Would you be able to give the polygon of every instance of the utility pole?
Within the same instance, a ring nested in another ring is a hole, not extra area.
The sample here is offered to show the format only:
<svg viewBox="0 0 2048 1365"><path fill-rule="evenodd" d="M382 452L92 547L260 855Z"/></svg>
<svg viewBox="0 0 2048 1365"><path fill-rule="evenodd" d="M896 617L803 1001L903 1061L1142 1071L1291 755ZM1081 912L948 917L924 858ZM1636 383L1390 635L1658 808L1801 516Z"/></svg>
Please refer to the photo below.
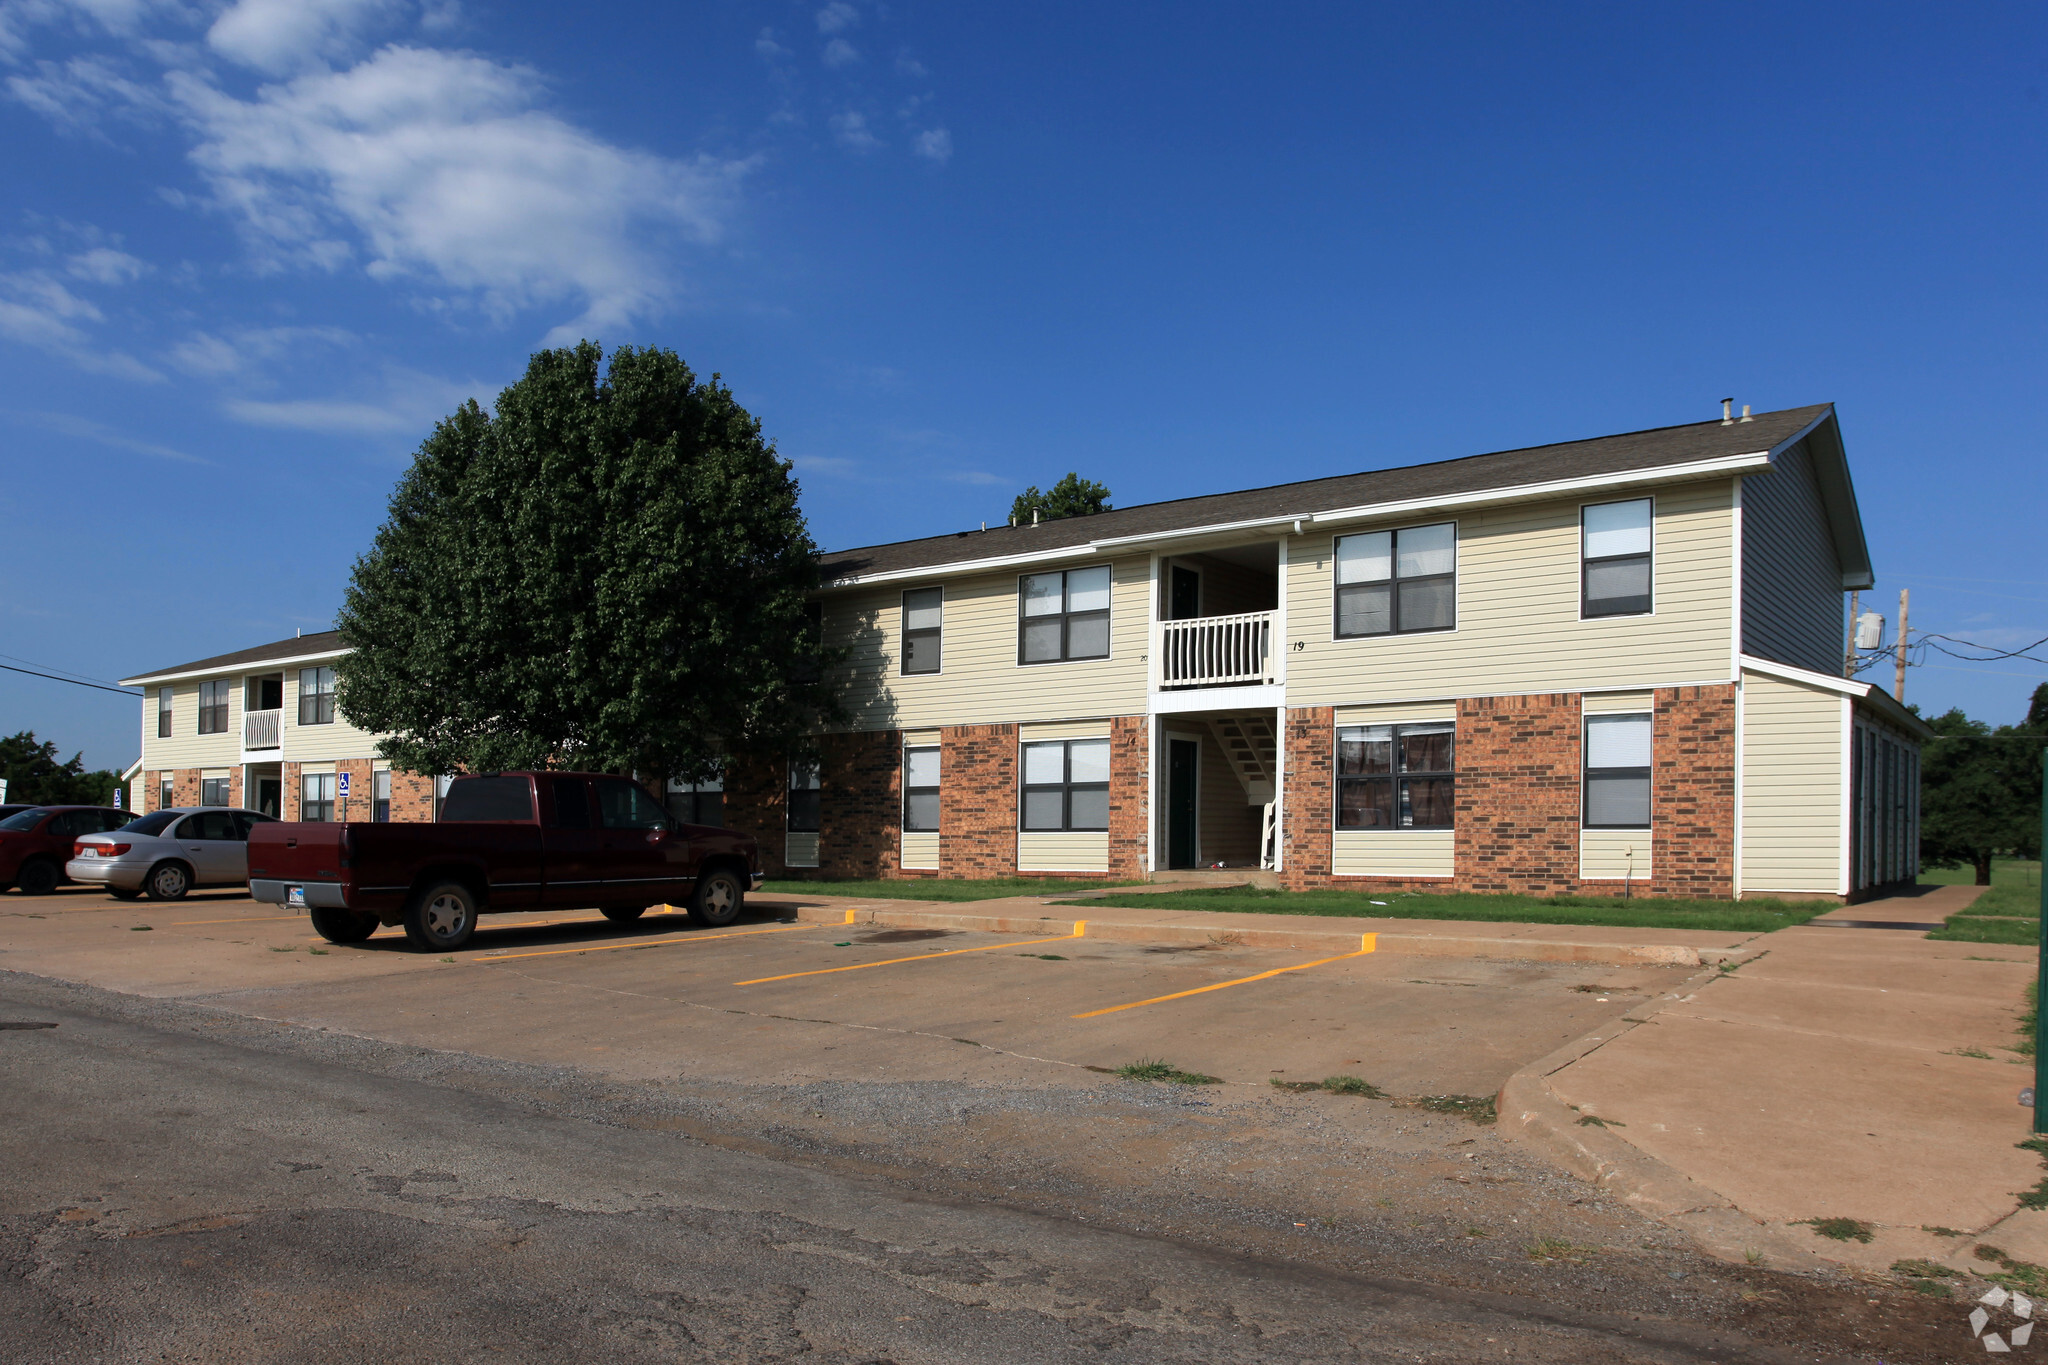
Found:
<svg viewBox="0 0 2048 1365"><path fill-rule="evenodd" d="M1844 677L1853 677L1857 656L1856 642L1857 620L1859 610L1860 592L1852 591L1849 606L1849 623L1845 646L1844 667Z"/></svg>
<svg viewBox="0 0 2048 1365"><path fill-rule="evenodd" d="M1895 641L1896 658L1894 695L1896 700L1902 704L1906 677L1908 634L1908 611L1909 591L1903 588L1900 593L1899 623Z"/></svg>

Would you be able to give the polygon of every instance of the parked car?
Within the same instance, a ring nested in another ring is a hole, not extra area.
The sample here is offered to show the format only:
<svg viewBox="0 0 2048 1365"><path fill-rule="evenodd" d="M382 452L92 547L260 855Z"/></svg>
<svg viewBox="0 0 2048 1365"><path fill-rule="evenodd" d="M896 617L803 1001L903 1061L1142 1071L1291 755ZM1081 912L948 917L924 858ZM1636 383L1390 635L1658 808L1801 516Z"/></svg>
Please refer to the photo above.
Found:
<svg viewBox="0 0 2048 1365"><path fill-rule="evenodd" d="M77 882L102 885L116 899L133 900L146 892L154 900L178 900L197 886L241 885L247 882L247 842L252 828L275 822L272 817L254 811L219 807L169 808L132 819L109 832L86 835L75 840L64 872Z"/></svg>
<svg viewBox="0 0 2048 1365"><path fill-rule="evenodd" d="M624 777L586 773L518 772L471 775L453 780L435 823L274 823L253 830L249 847L251 893L255 899L308 910L313 929L333 943L359 943L382 925L402 925L415 949L446 952L468 942L482 913L550 908L596 908L613 921L631 921L651 903L684 903L693 921L706 926L728 925L740 914L745 894L761 883L758 846L749 835L676 821L644 788Z"/></svg>
<svg viewBox="0 0 2048 1365"><path fill-rule="evenodd" d="M0 891L15 885L26 895L47 895L64 879L66 862L77 836L117 828L133 817L132 812L94 806L54 805L18 808L0 820Z"/></svg>

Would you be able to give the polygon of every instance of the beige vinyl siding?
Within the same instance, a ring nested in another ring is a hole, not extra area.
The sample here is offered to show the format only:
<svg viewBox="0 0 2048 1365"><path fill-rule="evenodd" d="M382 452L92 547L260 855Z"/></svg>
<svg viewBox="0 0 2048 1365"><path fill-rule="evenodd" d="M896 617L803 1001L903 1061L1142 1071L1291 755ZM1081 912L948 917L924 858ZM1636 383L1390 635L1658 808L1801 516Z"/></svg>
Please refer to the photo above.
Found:
<svg viewBox="0 0 2048 1365"><path fill-rule="evenodd" d="M1844 698L1836 693L1755 673L1745 673L1742 685L1741 780L1741 884L1744 895L1784 892L1835 894L1841 890L1844 795L1842 787Z"/></svg>
<svg viewBox="0 0 2048 1365"><path fill-rule="evenodd" d="M1463 510L1454 518L1423 514L1327 530L1290 539L1285 654L1289 706L1354 704L1430 695L1477 696L1725 680L1729 677L1733 621L1732 481L1724 479L1657 490L1655 495L1653 615L1580 620L1580 499ZM1334 638L1334 536L1445 520L1458 523L1457 627L1454 631L1351 639Z"/></svg>
<svg viewBox="0 0 2048 1365"><path fill-rule="evenodd" d="M1085 872L1107 872L1109 858L1108 832L1026 832L1018 833L1017 864L1020 871Z"/></svg>
<svg viewBox="0 0 2048 1365"><path fill-rule="evenodd" d="M1585 880L1646 880L1651 876L1653 849L1650 830L1582 829L1580 879Z"/></svg>
<svg viewBox="0 0 2048 1365"><path fill-rule="evenodd" d="M1220 862L1232 867L1257 866L1259 859L1259 844L1263 807L1251 805L1222 745L1213 732L1200 733L1202 759L1198 781L1198 836L1200 861L1206 866Z"/></svg>
<svg viewBox="0 0 2048 1365"><path fill-rule="evenodd" d="M1111 656L1105 659L1020 666L1017 662L1019 573L1008 572L938 580L946 589L940 674L900 675L900 585L827 592L822 599L828 642L850 651L841 673L847 684L842 696L850 714L847 728L854 731L946 725L1007 723L1140 714L1147 710L1150 559L1142 556L1112 561ZM1062 567L1090 567L1103 561L1082 560Z"/></svg>
<svg viewBox="0 0 2048 1365"><path fill-rule="evenodd" d="M156 733L158 685L145 688L144 766L146 770L169 770L191 768L218 768L239 763L243 706L239 675L222 675L231 681L227 730L223 733L201 735L197 732L200 679L173 684L173 736L160 739Z"/></svg>
<svg viewBox="0 0 2048 1365"><path fill-rule="evenodd" d="M1582 696L1582 710L1586 714L1642 713L1654 711L1654 691L1631 691L1627 692L1592 693Z"/></svg>
<svg viewBox="0 0 2048 1365"><path fill-rule="evenodd" d="M287 761L358 759L373 757L378 736L358 729L347 721L338 708L332 723L303 726L299 724L299 675L301 667L332 667L332 660L310 664L296 665L285 669L281 723L282 758Z"/></svg>
<svg viewBox="0 0 2048 1365"><path fill-rule="evenodd" d="M1201 576L1201 616L1220 616L1272 610L1277 604L1277 579L1274 573L1261 573L1226 560L1196 554L1171 557L1161 561L1161 593L1159 614L1163 619L1167 614L1171 577L1168 567L1175 564L1198 572Z"/></svg>
<svg viewBox="0 0 2048 1365"><path fill-rule="evenodd" d="M784 863L792 867L817 867L819 858L819 835L814 832L801 833L786 832Z"/></svg>
<svg viewBox="0 0 2048 1365"><path fill-rule="evenodd" d="M907 869L936 870L940 865L940 834L933 832L904 832L901 836L900 865Z"/></svg>
<svg viewBox="0 0 2048 1365"><path fill-rule="evenodd" d="M903 731L902 738L904 747L939 747L942 741L942 731L937 728Z"/></svg>
<svg viewBox="0 0 2048 1365"><path fill-rule="evenodd" d="M1457 717L1457 703L1453 701L1421 701L1392 704L1336 708L1335 723L1338 727L1440 722L1454 722Z"/></svg>
<svg viewBox="0 0 2048 1365"><path fill-rule="evenodd" d="M1042 742L1069 739L1107 739L1110 735L1110 727L1106 719L1022 725L1019 731L1020 743Z"/></svg>
<svg viewBox="0 0 2048 1365"><path fill-rule="evenodd" d="M1743 533L1743 653L1832 675L1840 672L1845 646L1845 607L1839 566L1806 442L1802 441L1780 455L1769 472L1746 476L1741 481Z"/></svg>
<svg viewBox="0 0 2048 1365"><path fill-rule="evenodd" d="M1405 878L1449 878L1455 874L1455 831L1448 829L1414 830L1338 831L1333 835L1332 872L1338 876Z"/></svg>

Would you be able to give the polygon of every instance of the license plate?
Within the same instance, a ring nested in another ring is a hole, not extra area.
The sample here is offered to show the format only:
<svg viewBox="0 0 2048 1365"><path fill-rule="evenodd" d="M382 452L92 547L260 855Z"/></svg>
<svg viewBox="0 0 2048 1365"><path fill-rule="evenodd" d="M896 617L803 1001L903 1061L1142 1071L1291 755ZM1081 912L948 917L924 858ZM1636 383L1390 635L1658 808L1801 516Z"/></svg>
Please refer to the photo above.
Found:
<svg viewBox="0 0 2048 1365"><path fill-rule="evenodd" d="M306 903L304 887L295 885L286 887L286 905L294 907L304 907Z"/></svg>

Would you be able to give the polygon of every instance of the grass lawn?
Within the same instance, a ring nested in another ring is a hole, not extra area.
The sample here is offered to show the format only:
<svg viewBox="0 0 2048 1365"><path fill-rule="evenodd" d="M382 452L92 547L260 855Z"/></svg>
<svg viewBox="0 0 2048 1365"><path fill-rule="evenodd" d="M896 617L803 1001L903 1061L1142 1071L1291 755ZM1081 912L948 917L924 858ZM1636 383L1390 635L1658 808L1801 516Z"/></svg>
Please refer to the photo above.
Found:
<svg viewBox="0 0 2048 1365"><path fill-rule="evenodd" d="M1830 902L1737 901L1568 896L1548 898L1519 895L1386 893L1334 891L1272 891L1253 888L1215 888L1173 892L1095 897L1079 904L1246 913L1487 921L1625 927L1676 928L1763 933L1803 922L1838 906Z"/></svg>
<svg viewBox="0 0 2048 1365"><path fill-rule="evenodd" d="M2032 945L2038 941L2041 901L2040 862L1999 858L1993 862L1992 885L1965 911L1949 918L1944 928L1928 934L1931 939L1981 943ZM1920 882L1938 884L1973 884L1974 872L1968 867L1953 869L1930 869L1920 873Z"/></svg>
<svg viewBox="0 0 2048 1365"><path fill-rule="evenodd" d="M1136 883L1043 878L947 879L903 879L883 880L772 879L764 882L758 894L764 896L811 896L826 895L885 899L966 902L1027 895L1054 895Z"/></svg>

